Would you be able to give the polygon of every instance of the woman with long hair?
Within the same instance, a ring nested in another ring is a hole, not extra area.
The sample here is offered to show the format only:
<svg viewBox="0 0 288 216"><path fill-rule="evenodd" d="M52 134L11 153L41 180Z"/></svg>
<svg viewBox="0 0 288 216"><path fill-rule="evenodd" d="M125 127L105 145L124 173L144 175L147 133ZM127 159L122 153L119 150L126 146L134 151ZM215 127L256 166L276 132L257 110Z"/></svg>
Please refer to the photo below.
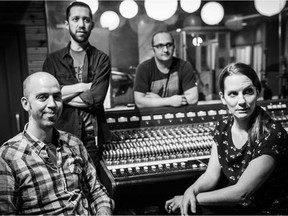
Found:
<svg viewBox="0 0 288 216"><path fill-rule="evenodd" d="M206 170L185 192L183 196L176 196L172 199L166 201L165 207L168 212L174 212L180 209L182 215L187 215L189 211L199 214L252 214L261 213L270 208L278 202L280 198L288 195L288 151L287 147L288 143L288 138L287 133L280 123L274 121L269 116L261 107L256 104L261 91L261 83L255 71L248 65L241 63L234 63L224 68L219 77L219 93L222 103L229 109L229 114L219 121L216 125L214 132L214 143L212 147L210 159Z"/></svg>

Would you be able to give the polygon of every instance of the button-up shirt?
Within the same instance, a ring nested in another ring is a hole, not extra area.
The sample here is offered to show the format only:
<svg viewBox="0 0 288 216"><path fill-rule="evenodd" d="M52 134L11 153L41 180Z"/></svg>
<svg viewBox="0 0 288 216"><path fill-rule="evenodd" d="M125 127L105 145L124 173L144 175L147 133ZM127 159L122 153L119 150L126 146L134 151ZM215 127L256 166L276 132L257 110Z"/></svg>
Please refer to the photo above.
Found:
<svg viewBox="0 0 288 216"><path fill-rule="evenodd" d="M59 215L95 215L101 207L105 207L112 208L112 201L109 197L105 188L98 180L95 167L84 146L80 140L72 134L61 131L55 129L53 133L55 138L56 152L57 159L56 164L52 162L48 156L48 150L47 146L25 130L2 145L0 149L0 214L35 214L40 215L44 214Z"/></svg>
<svg viewBox="0 0 288 216"><path fill-rule="evenodd" d="M76 108L63 103L63 110L60 118L57 124L57 128L74 134L80 138L81 138L83 125L81 120L80 111L83 111L91 114L97 117L98 128L96 128L100 144L109 140L110 138L109 130L106 121L103 103L104 102L109 85L111 70L110 58L103 52L88 44L85 50L88 58L88 63L85 67L84 70L88 72L83 75L83 83L92 83L91 89L78 95L88 106L88 108ZM47 57L43 65L43 70L52 74L58 81L61 87L78 83L79 82L76 76L72 58L69 52L71 43L69 42L66 47L51 54Z"/></svg>

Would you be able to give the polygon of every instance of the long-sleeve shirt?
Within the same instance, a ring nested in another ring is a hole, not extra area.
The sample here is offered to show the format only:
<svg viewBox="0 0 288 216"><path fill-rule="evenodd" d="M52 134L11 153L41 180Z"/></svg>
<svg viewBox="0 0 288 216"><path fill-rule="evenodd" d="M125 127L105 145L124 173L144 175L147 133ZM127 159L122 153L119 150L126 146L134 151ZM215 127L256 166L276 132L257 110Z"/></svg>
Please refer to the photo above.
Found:
<svg viewBox="0 0 288 216"><path fill-rule="evenodd" d="M29 214L35 214L40 215L44 214L57 215L95 215L101 207L107 207L112 209L112 201L109 197L105 188L98 180L95 167L84 146L80 140L72 134L61 131L55 129L53 133L55 138L53 144L56 144L56 164L49 156L48 146L29 133L25 130L2 145L0 149L0 215L5 214Z"/></svg>
<svg viewBox="0 0 288 216"><path fill-rule="evenodd" d="M106 142L110 137L109 130L106 121L103 103L108 89L111 72L111 66L109 57L104 53L93 46L89 44L85 50L88 60L88 68L84 69L89 73L83 76L83 83L92 83L90 90L81 93L79 96L88 106L88 108L78 108L70 106L64 103L63 106L63 110L60 118L56 125L58 129L72 133L79 137L81 139L82 137L83 127L79 111L88 113L97 117L98 129L97 127L99 143ZM50 54L46 59L43 65L43 71L51 73L58 81L61 87L78 83L80 83L76 76L75 70L73 64L73 59L69 52L71 43L69 42L66 47Z"/></svg>

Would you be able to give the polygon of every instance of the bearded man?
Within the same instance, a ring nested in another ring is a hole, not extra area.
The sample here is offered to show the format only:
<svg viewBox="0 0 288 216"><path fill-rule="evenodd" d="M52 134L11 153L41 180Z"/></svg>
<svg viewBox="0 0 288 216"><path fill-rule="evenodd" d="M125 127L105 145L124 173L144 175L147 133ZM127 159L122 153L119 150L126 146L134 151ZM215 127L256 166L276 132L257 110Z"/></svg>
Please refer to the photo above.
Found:
<svg viewBox="0 0 288 216"><path fill-rule="evenodd" d="M103 103L108 89L111 70L110 58L107 55L90 44L88 40L94 25L91 9L88 5L82 2L75 1L68 6L66 10L66 18L65 25L70 34L70 41L66 47L51 54L46 59L43 66L43 70L54 75L60 84L63 102L63 112L57 124L57 128L74 134L82 140L94 163L97 167L102 154L102 144L109 141L110 135L105 116Z"/></svg>

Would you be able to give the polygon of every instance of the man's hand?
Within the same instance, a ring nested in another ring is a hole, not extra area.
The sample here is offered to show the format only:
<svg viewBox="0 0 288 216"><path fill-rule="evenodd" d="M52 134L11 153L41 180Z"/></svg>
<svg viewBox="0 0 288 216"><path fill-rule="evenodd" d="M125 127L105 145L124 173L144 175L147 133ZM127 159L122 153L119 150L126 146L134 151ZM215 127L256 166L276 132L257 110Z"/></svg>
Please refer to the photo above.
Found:
<svg viewBox="0 0 288 216"><path fill-rule="evenodd" d="M187 105L187 100L185 96L183 95L173 95L175 96L171 96L169 102L170 100L170 105L174 107L179 107L185 105Z"/></svg>
<svg viewBox="0 0 288 216"><path fill-rule="evenodd" d="M113 216L112 211L110 208L106 207L102 207L97 211L96 215L99 216L106 215L104 216L108 215L111 216L112 214Z"/></svg>

